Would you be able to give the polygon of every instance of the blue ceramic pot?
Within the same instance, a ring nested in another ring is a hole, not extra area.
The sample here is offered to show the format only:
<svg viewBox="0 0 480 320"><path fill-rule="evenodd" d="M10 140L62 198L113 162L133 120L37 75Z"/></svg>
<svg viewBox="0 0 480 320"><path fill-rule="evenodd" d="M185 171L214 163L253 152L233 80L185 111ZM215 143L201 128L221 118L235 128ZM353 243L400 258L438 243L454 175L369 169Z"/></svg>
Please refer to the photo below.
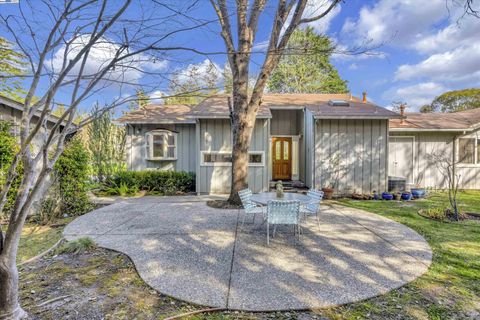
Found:
<svg viewBox="0 0 480 320"><path fill-rule="evenodd" d="M383 192L382 195L382 199L387 200L393 200L393 195L387 192Z"/></svg>
<svg viewBox="0 0 480 320"><path fill-rule="evenodd" d="M414 198L416 199L420 198L424 198L426 195L426 190L422 188L413 188L415 189L411 189L411 193L413 197Z"/></svg>
<svg viewBox="0 0 480 320"><path fill-rule="evenodd" d="M402 200L409 201L412 199L412 194L409 192L404 192L403 194L402 192L401 198Z"/></svg>

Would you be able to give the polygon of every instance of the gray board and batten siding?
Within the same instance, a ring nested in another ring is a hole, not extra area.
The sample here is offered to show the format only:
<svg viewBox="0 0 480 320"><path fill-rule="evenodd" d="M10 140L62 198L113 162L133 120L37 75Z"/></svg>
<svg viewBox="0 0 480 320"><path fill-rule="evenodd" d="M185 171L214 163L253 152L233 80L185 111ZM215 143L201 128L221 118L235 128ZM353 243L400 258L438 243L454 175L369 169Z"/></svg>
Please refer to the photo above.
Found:
<svg viewBox="0 0 480 320"><path fill-rule="evenodd" d="M312 160L307 161L307 168L310 161L314 162L314 178L313 185L317 188L326 187L336 183L337 191L342 194L361 193L369 194L374 191L381 192L386 190L388 161L388 120L365 119L351 120L342 119L338 120L324 119L316 119L315 124L314 145L314 155ZM307 130L311 124L307 120Z"/></svg>

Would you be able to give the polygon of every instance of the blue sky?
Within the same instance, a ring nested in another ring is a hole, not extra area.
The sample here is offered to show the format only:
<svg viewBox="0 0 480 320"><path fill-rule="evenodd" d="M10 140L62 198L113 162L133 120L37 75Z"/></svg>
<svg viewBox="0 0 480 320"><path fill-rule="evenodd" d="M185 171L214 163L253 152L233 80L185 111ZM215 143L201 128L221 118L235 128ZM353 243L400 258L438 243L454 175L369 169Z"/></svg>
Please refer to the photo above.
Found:
<svg viewBox="0 0 480 320"><path fill-rule="evenodd" d="M405 101L410 107L409 111L415 111L420 106L431 101L436 96L448 90L480 86L480 19L469 16L462 16L463 11L450 0L428 0L428 6L425 2L410 0L384 0L374 1L346 0L325 19L311 24L317 32L326 34L336 43L339 51L347 51L355 47L371 47L374 54L362 55L347 55L339 53L332 56L332 62L337 68L342 78L348 80L350 89L353 94L360 96L362 91L367 90L369 99L382 106L388 106L394 101ZM205 56L182 52L175 52L173 56L165 57L167 61L159 61L155 64L143 63L141 68L145 71L165 72L161 78L138 74L131 78L140 85L148 83L149 91L164 92L168 91L168 85L164 78L171 72L180 73L197 63L200 69L206 65L205 60L210 59L221 71L227 58L221 54ZM204 28L180 34L169 40L167 44L193 47L199 50L209 52L225 51L223 41L218 33L219 28L215 22ZM261 19L256 41L258 50L268 38L275 1L267 1L267 8ZM201 0L189 13L192 17L204 21L216 17L208 1ZM107 101L112 97L119 94L118 88L109 88L85 101L83 108L87 109L96 100ZM310 0L306 15L312 14L328 0ZM0 5L0 14L18 13L18 5ZM125 17L136 17L142 10L138 2L134 2ZM256 54L250 72L254 75L263 59L263 54ZM0 35L12 39L2 28ZM59 99L65 98L68 92L62 92ZM181 7L187 5L187 1L177 3ZM155 12L156 18L167 13ZM163 29L175 28L170 24ZM128 89L121 94L127 94Z"/></svg>

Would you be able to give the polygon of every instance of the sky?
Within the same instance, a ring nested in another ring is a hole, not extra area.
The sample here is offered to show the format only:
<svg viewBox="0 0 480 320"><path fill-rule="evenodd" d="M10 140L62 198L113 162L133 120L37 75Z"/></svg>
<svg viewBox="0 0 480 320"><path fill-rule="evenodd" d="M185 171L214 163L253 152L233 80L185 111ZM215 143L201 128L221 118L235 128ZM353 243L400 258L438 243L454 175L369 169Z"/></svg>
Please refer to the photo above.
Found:
<svg viewBox="0 0 480 320"><path fill-rule="evenodd" d="M341 77L348 81L349 90L358 97L366 90L369 100L387 108L394 102L405 102L409 107L408 111L414 111L445 91L465 88L480 87L480 19L463 14L463 7L456 7L454 0L431 0L427 2L411 0L382 0L376 1L346 0L323 19L310 24L318 33L328 35L336 45L338 51L330 58ZM186 46L209 54L195 54L191 52L177 51L160 56L153 62L147 58L130 62L136 66L127 72L127 80L131 86L107 88L87 99L82 106L86 109L96 101L105 102L118 95L126 95L137 87L148 86L148 92L155 98L168 91L168 75L175 73L180 75L193 68L200 70L206 69L209 63L214 63L220 76L226 60L224 43L219 34L219 28L212 8L207 0L199 0L193 8L187 7L190 0L175 2L183 9L188 8L189 18L178 24L169 20L150 34L149 39L188 24L193 18L197 22L213 21L200 28L179 33L167 40L169 46ZM250 73L257 73L264 56L262 52L268 39L276 1L267 1L267 7L261 18ZM156 22L169 15L163 8L147 9L140 2L135 2L125 15L131 19L147 12ZM87 67L94 70L108 59L112 44L108 43L94 49L96 58L88 62ZM304 17L313 15L323 9L327 0L310 0ZM0 4L0 15L19 14L18 4ZM63 52L61 46L49 58L51 70L55 70L56 60L62 57ZM359 48L368 49L368 54L345 54ZM0 28L0 36L13 40L4 28ZM68 99L68 90L59 92L59 99ZM41 26L35 31L40 34L49 28ZM26 36L23 41L29 42ZM39 25L45 21L40 19Z"/></svg>

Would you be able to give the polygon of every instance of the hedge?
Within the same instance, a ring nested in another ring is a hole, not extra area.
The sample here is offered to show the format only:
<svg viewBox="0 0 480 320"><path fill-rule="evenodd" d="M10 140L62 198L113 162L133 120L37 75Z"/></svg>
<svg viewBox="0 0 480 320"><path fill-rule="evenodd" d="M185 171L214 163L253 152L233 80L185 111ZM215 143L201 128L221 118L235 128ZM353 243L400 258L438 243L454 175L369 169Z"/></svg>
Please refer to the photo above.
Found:
<svg viewBox="0 0 480 320"><path fill-rule="evenodd" d="M144 171L125 171L119 172L109 179L106 182L108 188L115 190L120 188L132 190L143 190L148 193L166 195L173 195L179 192L183 193L193 191L195 190L195 173L170 171L150 170L146 170Z"/></svg>

